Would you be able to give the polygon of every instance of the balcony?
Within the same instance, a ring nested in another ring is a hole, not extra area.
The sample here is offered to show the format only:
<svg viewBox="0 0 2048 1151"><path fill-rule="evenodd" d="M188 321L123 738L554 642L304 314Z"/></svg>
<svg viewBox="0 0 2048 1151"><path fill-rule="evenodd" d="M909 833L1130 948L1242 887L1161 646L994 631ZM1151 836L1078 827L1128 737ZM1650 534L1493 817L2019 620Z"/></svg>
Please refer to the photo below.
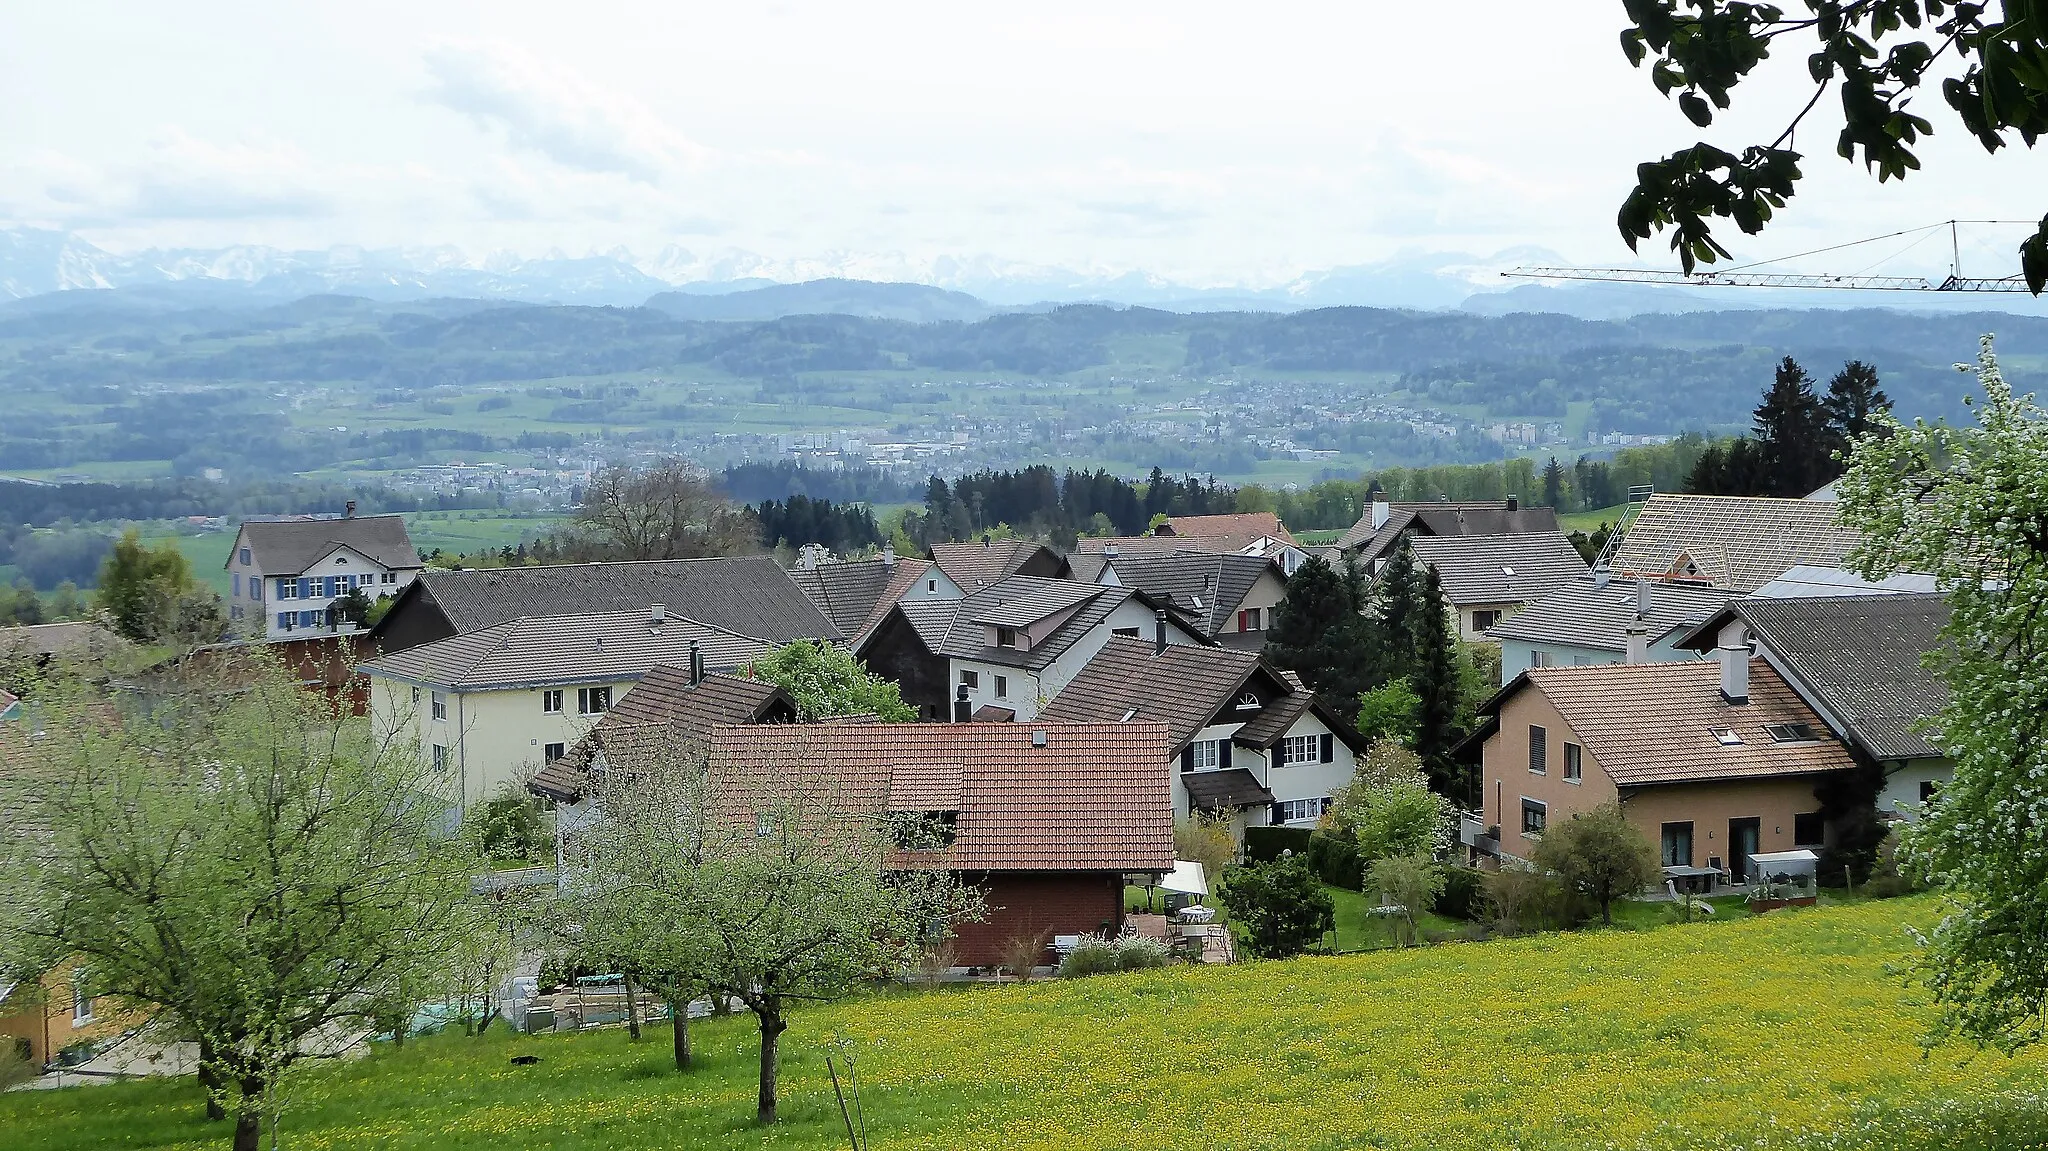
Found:
<svg viewBox="0 0 2048 1151"><path fill-rule="evenodd" d="M1500 850L1500 830L1498 826L1485 823L1480 813L1462 811L1459 815L1459 842L1464 846L1478 852L1497 855Z"/></svg>

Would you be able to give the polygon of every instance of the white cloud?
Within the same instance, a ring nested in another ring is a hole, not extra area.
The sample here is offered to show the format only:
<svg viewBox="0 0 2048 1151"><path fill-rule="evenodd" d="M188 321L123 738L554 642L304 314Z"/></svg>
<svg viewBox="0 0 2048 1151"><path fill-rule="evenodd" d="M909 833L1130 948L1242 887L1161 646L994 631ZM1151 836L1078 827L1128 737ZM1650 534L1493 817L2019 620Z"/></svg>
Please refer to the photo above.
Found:
<svg viewBox="0 0 2048 1151"><path fill-rule="evenodd" d="M595 173L614 173L652 185L662 184L675 174L703 166L711 151L681 135L638 99L597 85L576 73L544 63L510 45L442 46L426 53L425 62L432 82L424 98L467 116L481 127L501 131L514 148L539 154L564 167Z"/></svg>
<svg viewBox="0 0 2048 1151"><path fill-rule="evenodd" d="M117 221L175 221L307 219L331 215L336 205L330 178L293 146L264 143L219 144L170 128L157 133L134 162L98 169L61 156L42 156L29 169L48 213L82 226Z"/></svg>

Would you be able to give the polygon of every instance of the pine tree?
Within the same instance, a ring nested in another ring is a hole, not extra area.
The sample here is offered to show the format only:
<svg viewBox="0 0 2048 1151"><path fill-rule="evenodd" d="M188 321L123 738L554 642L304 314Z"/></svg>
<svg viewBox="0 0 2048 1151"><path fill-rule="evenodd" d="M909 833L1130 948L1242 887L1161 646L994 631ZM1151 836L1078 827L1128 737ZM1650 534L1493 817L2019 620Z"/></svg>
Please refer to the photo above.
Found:
<svg viewBox="0 0 2048 1151"><path fill-rule="evenodd" d="M1829 458L1828 414L1813 389L1811 376L1789 355L1778 366L1772 384L1753 413L1755 434L1763 468L1763 480L1759 494L1798 497L1808 494L1831 478L1833 466Z"/></svg>
<svg viewBox="0 0 2048 1151"><path fill-rule="evenodd" d="M1557 509L1563 505L1566 484L1565 471L1554 455L1548 461L1542 473L1543 496L1544 506Z"/></svg>
<svg viewBox="0 0 2048 1151"><path fill-rule="evenodd" d="M1325 634L1348 614L1356 614L1357 605L1346 577L1321 557L1311 557L1288 579L1285 598L1276 609L1265 653L1276 666L1297 671L1312 688L1315 684L1316 669L1312 666Z"/></svg>
<svg viewBox="0 0 2048 1151"><path fill-rule="evenodd" d="M1405 538L1398 543L1381 574L1375 591L1377 627L1376 643L1373 650L1375 678L1380 682L1411 676L1420 642L1421 616L1425 609L1422 602L1422 584Z"/></svg>
<svg viewBox="0 0 2048 1151"><path fill-rule="evenodd" d="M1890 409L1891 403L1879 384L1878 373L1874 367L1859 360L1850 360L1830 381L1826 397L1822 401L1831 433L1841 447L1862 436L1870 427L1875 416Z"/></svg>
<svg viewBox="0 0 2048 1151"><path fill-rule="evenodd" d="M1422 580L1415 661L1409 682L1421 702L1416 714L1415 752L1422 758L1435 789L1464 803L1470 800L1465 771L1453 761L1451 751L1462 736L1458 723L1461 681L1457 658L1457 639L1452 629L1451 612L1435 568L1428 568Z"/></svg>
<svg viewBox="0 0 2048 1151"><path fill-rule="evenodd" d="M1701 452L1685 482L1684 490L1687 494L1704 495L1723 495L1725 465L1724 454L1719 447L1710 445Z"/></svg>

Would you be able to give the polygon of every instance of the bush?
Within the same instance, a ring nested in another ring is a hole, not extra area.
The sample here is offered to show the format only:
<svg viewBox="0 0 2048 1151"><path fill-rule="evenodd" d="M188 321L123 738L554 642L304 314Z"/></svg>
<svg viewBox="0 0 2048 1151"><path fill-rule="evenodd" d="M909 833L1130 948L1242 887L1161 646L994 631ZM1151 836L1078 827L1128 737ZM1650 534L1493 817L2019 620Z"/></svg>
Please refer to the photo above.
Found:
<svg viewBox="0 0 2048 1151"><path fill-rule="evenodd" d="M27 1039L17 1040L7 1036L0 1036L0 1091L37 1078L39 1071L29 1057Z"/></svg>
<svg viewBox="0 0 2048 1151"><path fill-rule="evenodd" d="M1237 925L1244 931L1246 947L1253 955L1266 958L1289 958L1317 944L1334 927L1334 903L1303 855L1296 855L1261 864L1227 868L1218 886L1218 897Z"/></svg>
<svg viewBox="0 0 2048 1151"><path fill-rule="evenodd" d="M1065 956L1059 965L1059 976L1067 978L1110 973L1119 970L1119 956L1115 946L1100 936L1093 935L1082 938L1076 947Z"/></svg>
<svg viewBox="0 0 2048 1151"><path fill-rule="evenodd" d="M1611 907L1616 900L1639 896L1644 888L1663 877L1656 850L1627 820L1617 803L1608 803L1572 819L1555 821L1548 826L1533 855L1533 861L1540 869L1557 874L1567 887L1587 900L1599 913L1603 924L1612 925Z"/></svg>
<svg viewBox="0 0 2048 1151"><path fill-rule="evenodd" d="M1483 873L1481 881L1483 896L1481 907L1488 926L1499 935L1510 936L1543 929L1569 917L1566 911L1569 894L1557 879L1544 873L1513 868Z"/></svg>
<svg viewBox="0 0 2048 1151"><path fill-rule="evenodd" d="M1418 916L1422 909L1433 905L1445 887L1445 870L1425 854L1381 859L1370 866L1368 878L1384 903L1400 906L1402 913L1393 920L1397 945L1406 946L1418 941L1420 930Z"/></svg>
<svg viewBox="0 0 2048 1151"><path fill-rule="evenodd" d="M1163 967L1171 962L1171 952L1165 942L1141 936L1127 935L1115 940L1112 945L1114 950L1118 969L1126 971Z"/></svg>
<svg viewBox="0 0 2048 1151"><path fill-rule="evenodd" d="M1483 913L1482 871L1469 867L1450 867L1445 869L1445 886L1443 892L1438 896L1432 909L1435 914L1448 918L1471 921L1478 921Z"/></svg>
<svg viewBox="0 0 2048 1151"><path fill-rule="evenodd" d="M1314 833L1310 829L1281 826L1253 826L1244 830L1244 856L1249 863L1266 863L1277 859L1287 850L1299 855L1306 855L1310 850Z"/></svg>
<svg viewBox="0 0 2048 1151"><path fill-rule="evenodd" d="M1213 816L1200 814L1176 821L1174 832L1176 858L1202 863L1208 878L1213 881L1237 856L1237 847L1227 822Z"/></svg>
<svg viewBox="0 0 2048 1151"><path fill-rule="evenodd" d="M1002 969L1006 970L1019 981L1027 981L1035 977L1036 969L1050 945L1051 931L1041 931L1034 935L1011 936L1001 947Z"/></svg>
<svg viewBox="0 0 2048 1151"><path fill-rule="evenodd" d="M1319 830L1310 837L1306 854L1310 866L1326 884L1354 891L1362 890L1364 865L1355 842L1347 835Z"/></svg>

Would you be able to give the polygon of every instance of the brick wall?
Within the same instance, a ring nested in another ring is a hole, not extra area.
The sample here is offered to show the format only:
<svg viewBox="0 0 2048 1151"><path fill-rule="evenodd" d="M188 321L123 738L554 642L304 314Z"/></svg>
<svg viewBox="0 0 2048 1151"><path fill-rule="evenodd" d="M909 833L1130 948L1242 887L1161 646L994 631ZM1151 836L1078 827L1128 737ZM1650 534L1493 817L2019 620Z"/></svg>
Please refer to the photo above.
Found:
<svg viewBox="0 0 2048 1151"><path fill-rule="evenodd" d="M1112 935L1122 928L1123 877L1110 873L1060 872L1052 873L996 873L968 879L982 889L989 908L985 921L961 925L957 936L958 964L965 966L991 966L1004 962L1003 946L1010 939L1045 931L1057 935L1094 933L1106 930ZM1040 962L1052 962L1049 951Z"/></svg>

